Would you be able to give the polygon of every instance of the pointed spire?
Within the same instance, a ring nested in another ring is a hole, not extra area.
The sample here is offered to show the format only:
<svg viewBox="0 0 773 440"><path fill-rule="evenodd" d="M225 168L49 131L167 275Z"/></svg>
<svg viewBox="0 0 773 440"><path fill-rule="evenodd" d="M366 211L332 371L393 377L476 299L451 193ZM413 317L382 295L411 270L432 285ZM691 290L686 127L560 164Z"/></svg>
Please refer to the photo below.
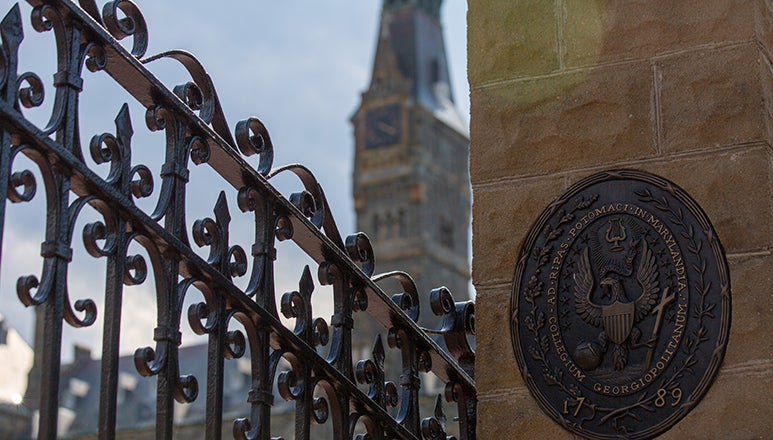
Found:
<svg viewBox="0 0 773 440"><path fill-rule="evenodd" d="M440 120L460 133L467 135L467 126L454 103L440 15L442 0L384 0L371 81L367 91L363 93L363 103L377 101L383 102L384 98L396 98L421 107L432 113Z"/></svg>
<svg viewBox="0 0 773 440"><path fill-rule="evenodd" d="M378 97L407 95L413 102L433 112L441 111L450 112L453 108L449 74L440 19L440 8L443 0L384 0L381 17L381 23L370 88L364 95L365 99Z"/></svg>

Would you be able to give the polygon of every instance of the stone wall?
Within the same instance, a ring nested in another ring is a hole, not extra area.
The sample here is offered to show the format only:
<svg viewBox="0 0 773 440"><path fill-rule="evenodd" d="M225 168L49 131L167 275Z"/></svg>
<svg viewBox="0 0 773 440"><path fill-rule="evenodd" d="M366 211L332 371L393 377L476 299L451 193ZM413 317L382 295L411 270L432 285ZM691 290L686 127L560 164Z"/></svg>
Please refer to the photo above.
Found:
<svg viewBox="0 0 773 440"><path fill-rule="evenodd" d="M473 190L473 282L477 291L477 381L479 393L479 438L573 438L540 411L524 384L513 355L508 312L517 255L528 230L548 203L579 179L604 169L633 168L658 174L682 186L703 208L719 233L730 263L733 307L730 340L723 366L708 395L688 416L661 437L677 439L742 439L773 438L773 340L767 321L773 314L773 256L773 136L773 0L680 0L676 2L579 0L469 0L468 60L471 91L471 174Z"/></svg>

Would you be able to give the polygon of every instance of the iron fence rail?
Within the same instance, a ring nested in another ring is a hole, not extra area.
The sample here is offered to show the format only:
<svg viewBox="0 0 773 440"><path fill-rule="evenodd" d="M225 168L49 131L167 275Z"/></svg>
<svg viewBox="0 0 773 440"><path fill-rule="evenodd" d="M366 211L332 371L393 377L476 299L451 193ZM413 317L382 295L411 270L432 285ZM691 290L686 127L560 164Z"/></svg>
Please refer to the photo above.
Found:
<svg viewBox="0 0 773 440"><path fill-rule="evenodd" d="M434 414L421 416L418 405L421 371L431 371L446 384L446 400L458 404L461 438L475 438L474 353L466 336L474 332L474 305L470 302L455 303L446 288L418 293L410 276L401 272L374 275L373 251L366 235L358 233L342 239L321 186L308 168L297 164L273 169L273 147L267 128L255 117L237 123L232 137L210 76L191 54L176 50L145 58L148 39L146 22L136 5L127 0L110 1L100 10L93 0L30 0L32 28L55 33L57 61L51 119L43 128L26 119L21 109L40 106L44 100L44 82L34 73L17 73L19 47L24 39L20 6L14 5L0 24L2 40L0 66L0 190L13 204L32 200L39 184L30 170L14 171L14 159L21 153L36 163L45 194L46 226L41 277L20 277L16 291L23 304L43 308L43 345L36 348L36 365L40 372L38 437L56 438L63 324L80 327L93 325L98 311L93 299L70 301L67 279L76 219L84 207L91 206L103 219L86 225L82 233L87 253L106 260L106 279L100 400L99 438L114 438L116 425L119 341L123 288L155 277L157 326L154 332L155 347L137 348L134 365L142 376L157 376L156 438L173 437L173 401L190 402L198 398L198 378L181 374L177 356L183 313L194 332L208 335L206 438L219 438L222 424L224 359L243 357L249 348L252 384L245 392L249 415L234 421L234 438L271 438L271 404L276 397L295 401L297 439L308 439L312 423L332 423L334 438L446 438L440 398ZM134 201L154 194L153 174L147 166L131 163L133 127L126 104L118 112L115 132L94 136L86 149L81 144L78 118L83 68L108 74L146 108L146 126L167 136L157 205L151 213L139 208ZM249 252L229 242L230 209L224 192L220 194L212 218L197 220L189 230L185 205L190 163L212 167L226 184L238 190L236 204L242 212L254 214L255 236ZM333 287L334 313L329 323L312 315L310 297L315 285L310 268L305 269L297 292L286 293L276 304L274 275L275 243L290 239L317 263L317 283ZM399 385L384 381L384 340L377 339L371 359L352 359L352 336L355 313L368 313L384 326L387 345L399 351L402 358ZM417 325L419 294L431 294L433 313L444 317L440 331L454 359ZM146 68L146 64L162 58L176 60L190 73L191 81L169 89ZM305 189L286 198L268 181L279 173L295 173ZM376 282L386 278L397 279L403 291L389 297ZM183 310L186 293L194 286L206 300ZM149 256L128 255L130 243L138 243ZM251 269L246 290L231 282ZM194 252L193 245L211 248L206 260ZM280 314L296 320L293 330L281 323ZM323 358L315 348L330 344L329 356ZM244 159L253 155L259 156L257 170ZM0 227L4 226L6 203L0 204ZM100 166L110 168L104 179L93 169ZM131 38L131 51L124 48L119 41ZM280 359L290 362L290 369L281 372ZM243 329L228 330L234 319ZM396 418L389 415L389 407L398 407ZM95 166L86 162L83 154L89 153ZM315 397L315 389L325 390L323 396ZM371 386L365 393L356 384ZM367 432L354 432L358 423Z"/></svg>

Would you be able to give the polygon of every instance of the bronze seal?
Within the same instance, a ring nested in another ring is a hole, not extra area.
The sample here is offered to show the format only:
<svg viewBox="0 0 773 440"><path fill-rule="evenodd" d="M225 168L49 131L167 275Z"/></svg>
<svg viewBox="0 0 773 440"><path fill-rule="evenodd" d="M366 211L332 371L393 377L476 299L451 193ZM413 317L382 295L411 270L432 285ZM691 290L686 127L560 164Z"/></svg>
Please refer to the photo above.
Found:
<svg viewBox="0 0 773 440"><path fill-rule="evenodd" d="M511 332L515 355L527 386L543 410L563 427L581 436L594 439L649 439L669 429L697 405L715 378L723 358L729 334L731 303L729 273L723 249L709 220L696 202L679 187L660 177L639 171L622 170L598 173L574 185L544 211L531 230L521 250L511 301Z"/></svg>

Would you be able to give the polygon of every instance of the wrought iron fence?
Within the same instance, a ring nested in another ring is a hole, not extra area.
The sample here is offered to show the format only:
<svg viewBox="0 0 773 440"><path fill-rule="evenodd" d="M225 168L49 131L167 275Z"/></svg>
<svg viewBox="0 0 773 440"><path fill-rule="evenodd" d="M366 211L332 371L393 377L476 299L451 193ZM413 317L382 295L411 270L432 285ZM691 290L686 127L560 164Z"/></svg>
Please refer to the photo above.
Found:
<svg viewBox="0 0 773 440"><path fill-rule="evenodd" d="M200 399L197 377L182 374L178 356L184 298L192 287L202 292L205 300L187 309L188 326L208 338L206 405L206 438L219 438L223 421L223 371L226 360L248 356L251 367L251 388L244 390L245 417L233 421L234 438L271 439L271 404L277 396L295 402L295 438L308 440L311 423L330 423L335 439L357 438L446 439L445 423L440 397L434 415L420 414L418 402L422 371L431 371L445 383L445 399L458 405L460 437L475 438L476 408L473 353L467 338L474 330L474 305L470 302L455 302L444 287L431 291L432 312L443 317L440 332L453 358L418 326L419 294L410 276L399 271L375 276L374 253L367 236L362 233L341 237L321 187L310 170L300 164L273 168L273 146L267 128L255 116L237 123L232 137L210 77L192 54L175 50L145 58L148 39L146 22L137 6L128 0L109 1L100 11L94 0L27 0L33 8L31 23L35 31L55 34L57 62L50 122L41 128L26 118L22 110L42 105L45 85L36 73L18 73L18 51L23 38L20 5L13 6L0 24L2 40L0 63L0 190L12 204L31 201L41 185L46 205L45 241L41 244L42 274L18 278L17 291L21 303L42 309L43 342L37 349L40 378L38 437L56 438L63 326L83 327L93 325L99 312L104 317L100 388L99 439L116 436L119 339L124 287L143 283L149 275L155 281L157 325L153 333L155 347L138 348L133 359L140 375L157 378L156 438L173 437L173 403ZM154 193L154 176L149 167L131 162L133 129L126 104L119 110L114 134L94 135L86 150L82 148L78 115L84 68L109 75L145 108L148 129L165 133L166 146L155 210L142 210L135 202ZM185 204L190 164L209 167L238 192L236 204L245 215L253 215L255 236L249 252L229 242L230 211L225 193L220 194L212 217L195 221L189 233ZM312 316L310 297L315 284L308 266L302 274L299 291L285 294L277 305L274 276L277 241L291 240L317 263L318 284L332 286L334 311L330 322ZM87 253L106 262L105 310L98 311L94 299L71 301L68 291L68 264L72 258L76 219L87 205L100 214L101 220L86 225L81 232ZM399 385L385 381L384 344L379 336L371 359L353 360L352 334L357 313L368 313L383 326L388 345L401 354ZM145 66L156 59L174 59L186 69L192 80L169 90ZM286 198L269 181L279 173L294 173L305 189ZM14 171L14 161L21 154L33 161L43 185L30 170ZM376 282L386 278L398 279L403 291L389 297ZM248 275L249 282L244 290L233 283L233 278ZM210 248L206 260L195 253L192 245ZM147 256L129 254L130 244L142 246ZM0 205L0 229L6 219L6 202ZM279 315L295 319L294 329L286 327ZM259 157L257 170L244 159L255 154ZM329 354L324 358L316 348L329 344ZM100 167L108 169L104 178L94 169Z"/></svg>

